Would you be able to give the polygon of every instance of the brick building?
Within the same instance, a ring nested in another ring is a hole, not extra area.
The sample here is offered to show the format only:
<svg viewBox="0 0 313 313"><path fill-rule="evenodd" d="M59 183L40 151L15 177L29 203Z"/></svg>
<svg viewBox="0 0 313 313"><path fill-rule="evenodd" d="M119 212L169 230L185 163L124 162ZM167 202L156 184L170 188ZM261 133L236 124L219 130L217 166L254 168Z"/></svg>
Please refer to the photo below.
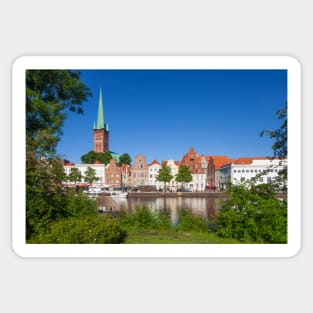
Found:
<svg viewBox="0 0 313 313"><path fill-rule="evenodd" d="M216 189L220 184L220 174L219 170L222 166L233 161L226 156L218 156L200 155L193 149L195 148L191 148L183 157L179 165L186 165L192 174L193 180L186 186L192 191L202 191L206 189Z"/></svg>
<svg viewBox="0 0 313 313"><path fill-rule="evenodd" d="M112 188L120 188L122 184L122 171L121 167L117 166L116 162L114 158L112 158L109 163L105 167L105 184Z"/></svg>
<svg viewBox="0 0 313 313"><path fill-rule="evenodd" d="M97 123L95 120L94 124L93 131L94 151L98 153L101 152L105 152L109 151L109 128L107 123L105 123L103 106L102 97L102 91L100 87L100 93L99 97L98 110Z"/></svg>
<svg viewBox="0 0 313 313"><path fill-rule="evenodd" d="M149 171L145 156L141 154L137 154L135 158L133 165L130 168L130 186L133 187L143 186L148 185L149 181L148 177Z"/></svg>

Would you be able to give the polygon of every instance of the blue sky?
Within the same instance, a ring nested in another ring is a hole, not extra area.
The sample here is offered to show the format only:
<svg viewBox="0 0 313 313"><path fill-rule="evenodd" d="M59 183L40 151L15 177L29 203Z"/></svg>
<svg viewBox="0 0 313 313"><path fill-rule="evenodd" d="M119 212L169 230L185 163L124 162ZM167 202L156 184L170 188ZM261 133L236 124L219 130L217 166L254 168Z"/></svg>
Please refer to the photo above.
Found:
<svg viewBox="0 0 313 313"><path fill-rule="evenodd" d="M69 113L63 127L63 134L57 148L58 153L63 157L75 163L80 163L80 156L93 149L93 123L97 116L99 91L102 87L105 120L110 126L110 150L119 153L129 153L132 159L139 153L145 154L149 163L155 158L159 161L171 159L180 160L191 146L200 154L211 155L226 155L232 158L255 156L266 156L274 154L271 148L273 141L265 137L260 137L259 133L264 129L275 130L281 125L274 112L283 107L287 99L287 70L81 70L81 80L90 87L93 95L83 106L84 115Z"/></svg>

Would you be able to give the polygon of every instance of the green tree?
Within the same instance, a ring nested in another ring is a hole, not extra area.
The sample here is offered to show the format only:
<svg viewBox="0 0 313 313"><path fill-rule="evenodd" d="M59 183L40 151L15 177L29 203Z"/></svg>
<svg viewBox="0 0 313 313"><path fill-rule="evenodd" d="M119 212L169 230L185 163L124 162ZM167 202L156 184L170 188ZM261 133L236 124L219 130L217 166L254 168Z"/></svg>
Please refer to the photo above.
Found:
<svg viewBox="0 0 313 313"><path fill-rule="evenodd" d="M109 163L112 158L112 155L108 152L97 153L92 150L86 154L82 155L81 158L82 163L87 164L93 164L97 161L98 161L105 165Z"/></svg>
<svg viewBox="0 0 313 313"><path fill-rule="evenodd" d="M278 179L275 183L265 184L256 184L257 177L246 183L234 186L229 184L227 190L227 199L222 205L217 218L218 234L223 237L230 237L242 240L250 240L269 243L286 243L288 234L287 229L287 200L280 201L276 196L277 189L287 185L287 166L279 174ZM274 152L274 157L284 158L287 157L287 104L285 108L277 112L278 119L283 119L283 122L278 130L272 131L263 130L260 135L266 135L276 140L272 147ZM267 172L259 174L263 175Z"/></svg>
<svg viewBox="0 0 313 313"><path fill-rule="evenodd" d="M182 188L184 191L185 187L184 184L192 181L192 175L188 168L188 166L184 165L183 165L179 167L178 175L177 173L176 177L176 181L182 183Z"/></svg>
<svg viewBox="0 0 313 313"><path fill-rule="evenodd" d="M164 183L164 193L166 190L166 183L170 182L174 177L175 176L171 175L171 170L169 166L163 165L161 169L160 169L156 178L159 181Z"/></svg>
<svg viewBox="0 0 313 313"><path fill-rule="evenodd" d="M68 176L68 181L73 182L76 186L76 183L81 181L82 177L82 175L80 171L79 171L77 167L76 169L75 166L73 169L72 167Z"/></svg>
<svg viewBox="0 0 313 313"><path fill-rule="evenodd" d="M267 135L270 138L275 140L273 146L272 144L272 148L274 152L274 156L276 157L283 158L287 157L288 148L287 127L287 101L284 108L277 111L276 114L279 120L282 120L282 124L280 126L277 130L269 131L271 130L264 130L261 132L261 136Z"/></svg>
<svg viewBox="0 0 313 313"><path fill-rule="evenodd" d="M92 185L92 183L100 179L96 176L96 171L92 168L91 167L87 167L86 171L85 172L84 180L89 184Z"/></svg>
<svg viewBox="0 0 313 313"><path fill-rule="evenodd" d="M113 157L112 156L110 153L111 152L103 152L101 153L97 153L96 160L97 160L102 163L106 165L108 164Z"/></svg>
<svg viewBox="0 0 313 313"><path fill-rule="evenodd" d="M92 150L90 151L86 154L82 155L81 158L82 163L87 164L94 164L97 158L97 153Z"/></svg>
<svg viewBox="0 0 313 313"><path fill-rule="evenodd" d="M275 195L275 187L269 184L263 184L261 185L252 185L250 189L243 185L235 185L227 187L227 200L222 203L217 220L217 234L222 237L239 239L244 241L248 240L253 241L257 241L261 243L287 243L287 202L279 200Z"/></svg>
<svg viewBox="0 0 313 313"><path fill-rule="evenodd" d="M276 112L277 118L283 122L278 129L271 131L267 130L263 130L260 134L262 136L266 135L270 138L275 140L272 147L274 154L274 158L279 158L282 160L287 158L288 152L288 146L287 127L288 123L287 118L287 101L285 107L281 109ZM276 188L285 192L287 191L287 166L285 166L278 172L278 176L275 182ZM282 161L279 163L282 164Z"/></svg>
<svg viewBox="0 0 313 313"><path fill-rule="evenodd" d="M26 73L26 236L28 238L41 227L45 227L50 222L68 214L66 211L66 195L62 192L61 184L64 179L63 167L59 157L56 154L56 147L62 133L62 126L68 112L73 112L82 113L82 104L91 95L89 87L85 86L80 80L80 73L76 71L62 70L27 70Z"/></svg>
<svg viewBox="0 0 313 313"><path fill-rule="evenodd" d="M82 178L82 174L81 173L78 169L74 167L75 168L71 168L69 175L66 178L67 181L72 182L74 183L75 187L76 194L79 188L76 184L77 182L81 182Z"/></svg>
<svg viewBox="0 0 313 313"><path fill-rule="evenodd" d="M130 165L132 160L131 159L131 158L128 153L124 153L120 156L119 161L119 165L122 166L124 164L126 164Z"/></svg>
<svg viewBox="0 0 313 313"><path fill-rule="evenodd" d="M55 154L55 149L62 133L61 129L68 110L73 112L82 113L82 104L91 94L89 87L85 86L79 79L81 74L77 71L61 70L26 70L26 145L27 151L31 151L35 154L37 158L48 157Z"/></svg>

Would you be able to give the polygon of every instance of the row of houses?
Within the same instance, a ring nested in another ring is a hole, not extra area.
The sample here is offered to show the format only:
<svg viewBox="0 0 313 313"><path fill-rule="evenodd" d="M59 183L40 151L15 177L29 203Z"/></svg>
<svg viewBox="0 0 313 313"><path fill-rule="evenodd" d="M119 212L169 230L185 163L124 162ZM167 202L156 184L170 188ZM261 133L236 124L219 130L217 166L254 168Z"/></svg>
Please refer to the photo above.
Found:
<svg viewBox="0 0 313 313"><path fill-rule="evenodd" d="M124 165L120 167L117 165L115 159L111 159L109 164L105 165L98 162L95 164L76 164L70 163L64 164L65 173L68 175L73 167L77 167L83 176L88 167L95 169L98 180L94 185L116 189L124 188L131 189L162 190L164 183L157 180L158 173L162 166L166 165L171 169L171 173L174 177L167 185L168 191L177 191L181 187L181 183L176 182L175 177L178 172L181 165L186 165L189 169L192 175L192 181L185 184L185 188L190 191L221 190L225 189L227 181L234 183L243 182L257 176L257 183L268 182L272 181L278 176L278 172L285 166L287 166L287 160L272 159L265 157L253 157L247 158L231 159L226 156L217 156L201 155L196 152L192 147L183 157L181 161L170 160L159 162L155 160L148 164L146 158L142 153L136 156L132 165ZM83 186L86 185L83 179L77 183ZM64 182L65 185L70 185L74 182Z"/></svg>

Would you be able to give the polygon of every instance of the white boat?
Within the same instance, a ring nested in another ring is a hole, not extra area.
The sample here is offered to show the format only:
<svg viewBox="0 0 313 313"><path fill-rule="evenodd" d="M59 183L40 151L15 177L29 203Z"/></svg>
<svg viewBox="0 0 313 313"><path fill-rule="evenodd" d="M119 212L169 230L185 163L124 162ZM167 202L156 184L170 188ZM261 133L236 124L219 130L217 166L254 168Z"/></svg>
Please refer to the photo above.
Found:
<svg viewBox="0 0 313 313"><path fill-rule="evenodd" d="M126 198L128 194L127 192L122 192L116 191L118 192L112 191L110 194L111 197L114 198Z"/></svg>

